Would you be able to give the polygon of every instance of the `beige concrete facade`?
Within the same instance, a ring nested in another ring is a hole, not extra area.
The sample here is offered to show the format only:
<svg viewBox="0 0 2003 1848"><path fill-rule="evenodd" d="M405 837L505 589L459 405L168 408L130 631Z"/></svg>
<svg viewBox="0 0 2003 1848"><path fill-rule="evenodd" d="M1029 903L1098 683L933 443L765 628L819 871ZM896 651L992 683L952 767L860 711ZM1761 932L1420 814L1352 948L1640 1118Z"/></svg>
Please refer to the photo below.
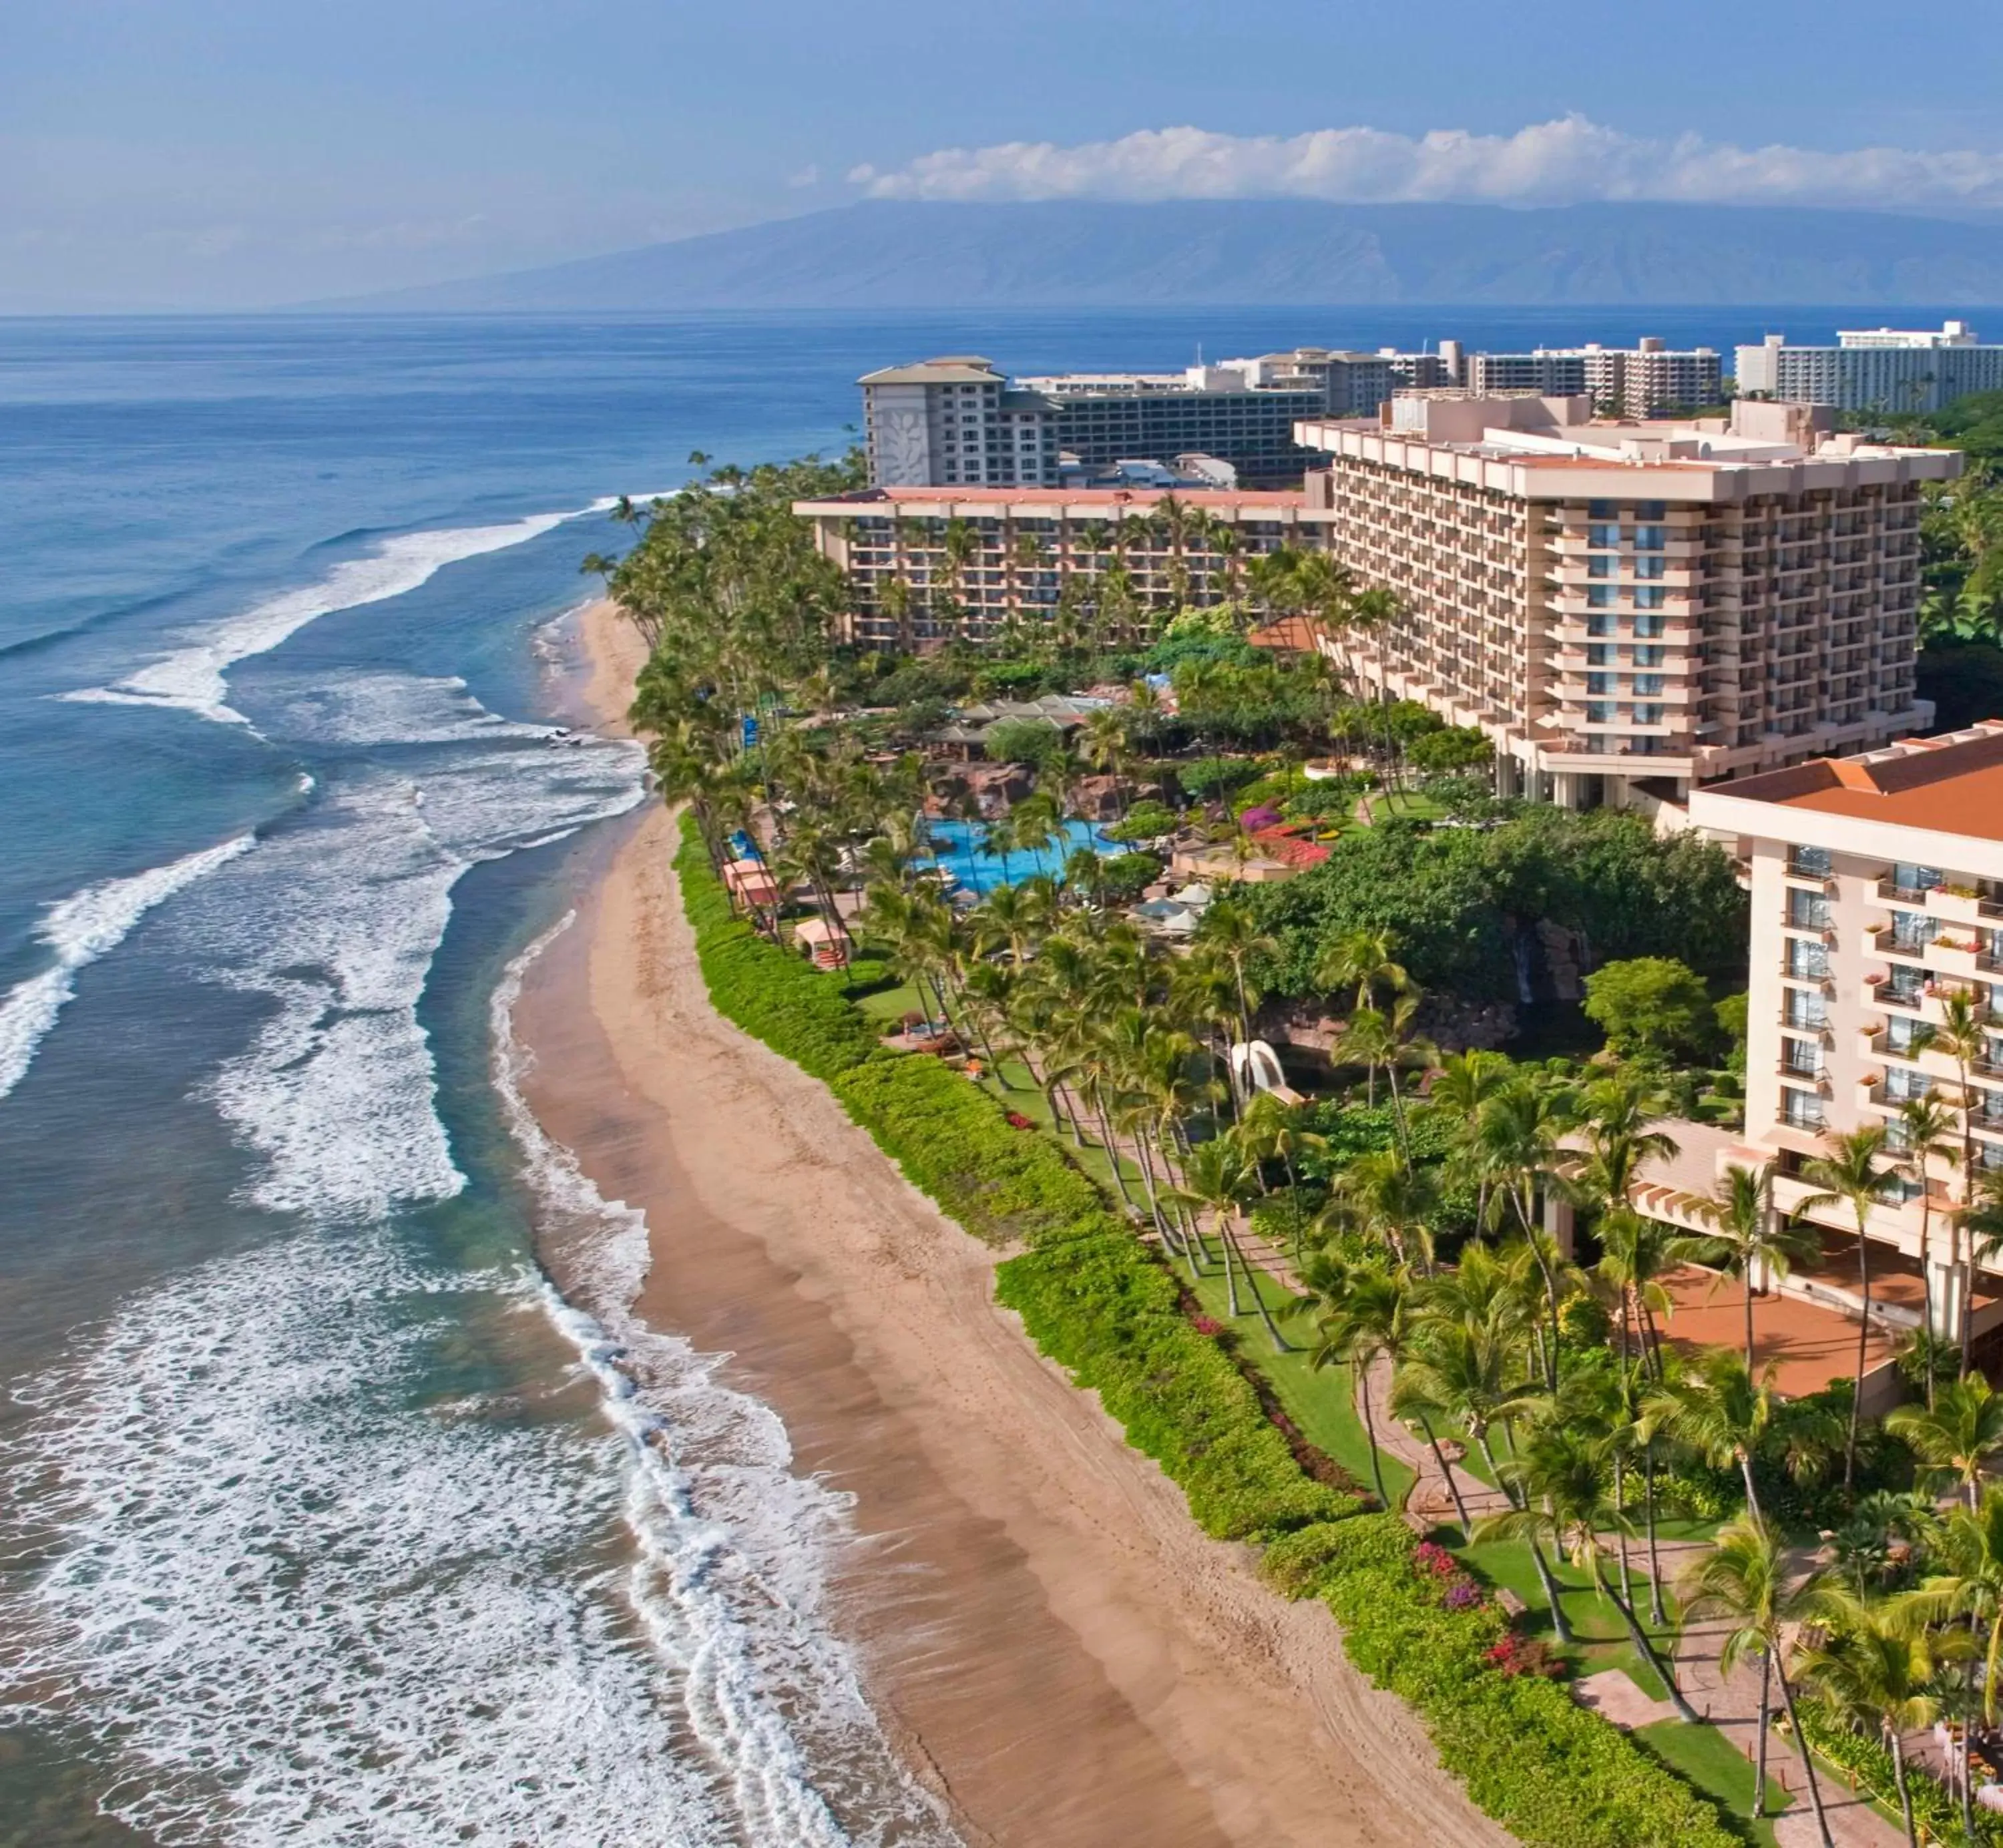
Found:
<svg viewBox="0 0 2003 1848"><path fill-rule="evenodd" d="M992 641L1013 620L1048 623L1066 620L1114 641L1152 634L1166 611L1211 606L1240 595L1252 561L1282 547L1320 550L1332 519L1295 491L882 489L795 505L795 512L812 522L817 550L848 572L854 594L844 640L882 648L920 648L950 638Z"/></svg>
<svg viewBox="0 0 2003 1848"><path fill-rule="evenodd" d="M1378 421L1302 425L1302 440L1330 456L1328 472L1309 477L1308 501L1331 515L1330 549L1364 583L1392 591L1402 613L1379 629L1331 638L1327 646L1363 686L1426 704L1452 722L1478 727L1494 744L1507 788L1574 805L1681 801L1695 784L1887 742L1931 721L1913 689L1920 591L1920 483L1958 474L1963 459L1952 452L1889 448L1828 435L1802 407L1740 404L1732 421L1618 424L1592 421L1586 400L1444 394L1393 399Z"/></svg>
<svg viewBox="0 0 2003 1848"><path fill-rule="evenodd" d="M1746 1151L1776 1163L1775 1205L1795 1211L1813 1191L1799 1172L1837 1135L1872 1123L1893 1124L1902 1098L1931 1093L1951 1108L1957 1153L1966 1134L1977 1174L2003 1166L2003 1022L1994 1013L1996 983L2003 980L2003 720L1836 763L1819 762L1696 792L1690 803L1692 823L1738 840L1750 867L1752 912ZM1938 1328L1958 1329L1959 1282L1949 1266L1951 1221L1968 1197L1970 1176L1957 1163L1929 1163L1930 1248L1925 1280ZM1909 1164L1898 1200L1873 1211L1868 1229L1873 1242L1891 1249L1887 1272L1912 1278L1911 1301L1900 1313L1896 1290L1886 1320L1917 1323L1922 1207L1917 1173ZM1924 1028L1941 1022L1945 997L1967 992L1994 1029L1966 1074L1947 1053L1924 1046ZM1986 1287L1978 1291L1973 1326L1979 1335L1997 1327L2003 1312ZM1809 1216L1837 1231L1854 1230L1847 1208L1815 1208Z"/></svg>

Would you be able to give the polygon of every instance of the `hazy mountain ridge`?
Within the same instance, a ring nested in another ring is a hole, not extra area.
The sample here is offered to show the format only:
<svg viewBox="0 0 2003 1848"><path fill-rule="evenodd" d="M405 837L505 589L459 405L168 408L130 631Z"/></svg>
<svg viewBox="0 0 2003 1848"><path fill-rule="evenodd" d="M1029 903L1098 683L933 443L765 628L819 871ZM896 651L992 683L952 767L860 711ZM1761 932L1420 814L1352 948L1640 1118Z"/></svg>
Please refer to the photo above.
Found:
<svg viewBox="0 0 2003 1848"><path fill-rule="evenodd" d="M2003 222L1795 208L1593 204L1529 210L1465 205L1345 206L1292 201L1204 201L1143 204L1058 201L1008 205L869 202L542 269L359 298L340 306L390 311L1124 306L1138 304L1680 304L2003 302Z"/></svg>

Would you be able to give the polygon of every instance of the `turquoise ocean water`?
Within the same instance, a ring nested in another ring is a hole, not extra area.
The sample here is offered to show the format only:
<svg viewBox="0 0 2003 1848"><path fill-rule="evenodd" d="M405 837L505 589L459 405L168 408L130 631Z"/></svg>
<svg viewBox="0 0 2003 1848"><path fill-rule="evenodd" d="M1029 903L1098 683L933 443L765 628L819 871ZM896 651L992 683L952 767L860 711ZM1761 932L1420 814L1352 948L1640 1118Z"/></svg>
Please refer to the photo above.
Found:
<svg viewBox="0 0 2003 1848"><path fill-rule="evenodd" d="M984 351L1018 369L1149 365L1304 341L1368 345L1448 331L1488 345L1652 332L1718 342L1833 325L1826 313L1498 316L1383 312L1098 315L0 322L0 1844L944 1844L953 1839L886 1749L821 1603L822 1560L844 1518L838 1500L792 1472L784 1430L670 1336L631 1322L645 1228L597 1199L519 1105L506 1006L525 959L565 916L565 856L642 795L632 749L550 742L561 619L585 595L579 559L617 540L606 498L672 488L694 449L739 461L842 445L860 371L935 351ZM533 1261L537 1237L568 1245L574 1300L558 1298Z"/></svg>

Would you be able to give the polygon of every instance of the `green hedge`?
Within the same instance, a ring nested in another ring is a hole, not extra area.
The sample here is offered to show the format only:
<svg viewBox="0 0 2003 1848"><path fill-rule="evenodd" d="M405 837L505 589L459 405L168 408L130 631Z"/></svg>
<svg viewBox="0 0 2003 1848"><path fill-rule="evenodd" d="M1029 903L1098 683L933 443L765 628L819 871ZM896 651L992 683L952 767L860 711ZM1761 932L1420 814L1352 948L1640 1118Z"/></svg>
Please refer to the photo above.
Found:
<svg viewBox="0 0 2003 1848"><path fill-rule="evenodd" d="M1796 1702L1802 1731L1817 1756L1841 1770L1895 1815L1900 1811L1896 1773L1889 1748L1879 1740L1855 1732L1830 1717L1811 1696ZM1962 1840L1959 1800L1939 1779L1909 1762L1906 1773L1915 1821L1929 1838L1941 1841ZM2003 1843L2003 1818L1979 1808L1974 1811L1977 1838L1984 1843Z"/></svg>
<svg viewBox="0 0 2003 1848"><path fill-rule="evenodd" d="M1530 1848L1729 1848L1742 1839L1710 1803L1603 1719L1577 1705L1565 1686L1533 1675L1505 1675L1485 1659L1508 1628L1505 1615L1490 1601L1465 1611L1446 1608L1438 1585L1414 1563L1415 1539L1396 1515L1377 1514L1296 1532L1269 1548L1265 1566L1271 1581L1292 1596L1320 1595L1341 1626L1347 1653L1376 1683L1398 1694L1425 1717L1444 1765L1463 1780L1474 1802Z"/></svg>
<svg viewBox="0 0 2003 1848"><path fill-rule="evenodd" d="M850 1115L940 1207L983 1238L1024 1242L1029 1249L998 1266L997 1298L1019 1314L1039 1349L1066 1368L1183 1491L1194 1518L1215 1537L1266 1542L1265 1570L1289 1595L1322 1596L1343 1628L1346 1649L1361 1668L1425 1716L1445 1764L1465 1781L1473 1801L1532 1848L1724 1848L1738 1840L1711 1806L1626 1736L1545 1679L1504 1675L1485 1658L1507 1626L1493 1602L1453 1610L1414 1563L1415 1540L1396 1515L1366 1513L1364 1498L1308 1477L1232 1356L1185 1315L1177 1281L1050 1137L1012 1129L994 1097L935 1060L883 1053L868 1021L844 998L841 979L820 973L733 918L690 824L676 865L704 976L719 1011L829 1085Z"/></svg>

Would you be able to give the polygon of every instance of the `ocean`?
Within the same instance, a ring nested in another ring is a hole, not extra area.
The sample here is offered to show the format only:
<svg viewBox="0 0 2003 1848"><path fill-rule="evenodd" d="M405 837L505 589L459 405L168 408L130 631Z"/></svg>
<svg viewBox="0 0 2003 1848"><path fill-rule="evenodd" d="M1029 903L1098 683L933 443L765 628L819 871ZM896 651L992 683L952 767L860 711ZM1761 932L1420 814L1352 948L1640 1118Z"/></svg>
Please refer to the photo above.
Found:
<svg viewBox="0 0 2003 1848"><path fill-rule="evenodd" d="M938 351L983 351L1013 370L1152 366L1305 341L1369 346L1452 334L1487 347L1660 333L1676 344L1826 333L1833 311L1367 311L915 316L0 321L0 1844L948 1844L954 1839L883 1740L823 1594L843 1502L795 1469L779 1420L715 1378L712 1361L631 1316L646 1228L589 1183L523 1105L509 1007L524 969L565 921L575 857L645 798L636 746L560 735L581 557L620 543L609 499L672 490L697 452L744 463L848 443L862 370ZM538 1261L561 1249L567 1298Z"/></svg>

